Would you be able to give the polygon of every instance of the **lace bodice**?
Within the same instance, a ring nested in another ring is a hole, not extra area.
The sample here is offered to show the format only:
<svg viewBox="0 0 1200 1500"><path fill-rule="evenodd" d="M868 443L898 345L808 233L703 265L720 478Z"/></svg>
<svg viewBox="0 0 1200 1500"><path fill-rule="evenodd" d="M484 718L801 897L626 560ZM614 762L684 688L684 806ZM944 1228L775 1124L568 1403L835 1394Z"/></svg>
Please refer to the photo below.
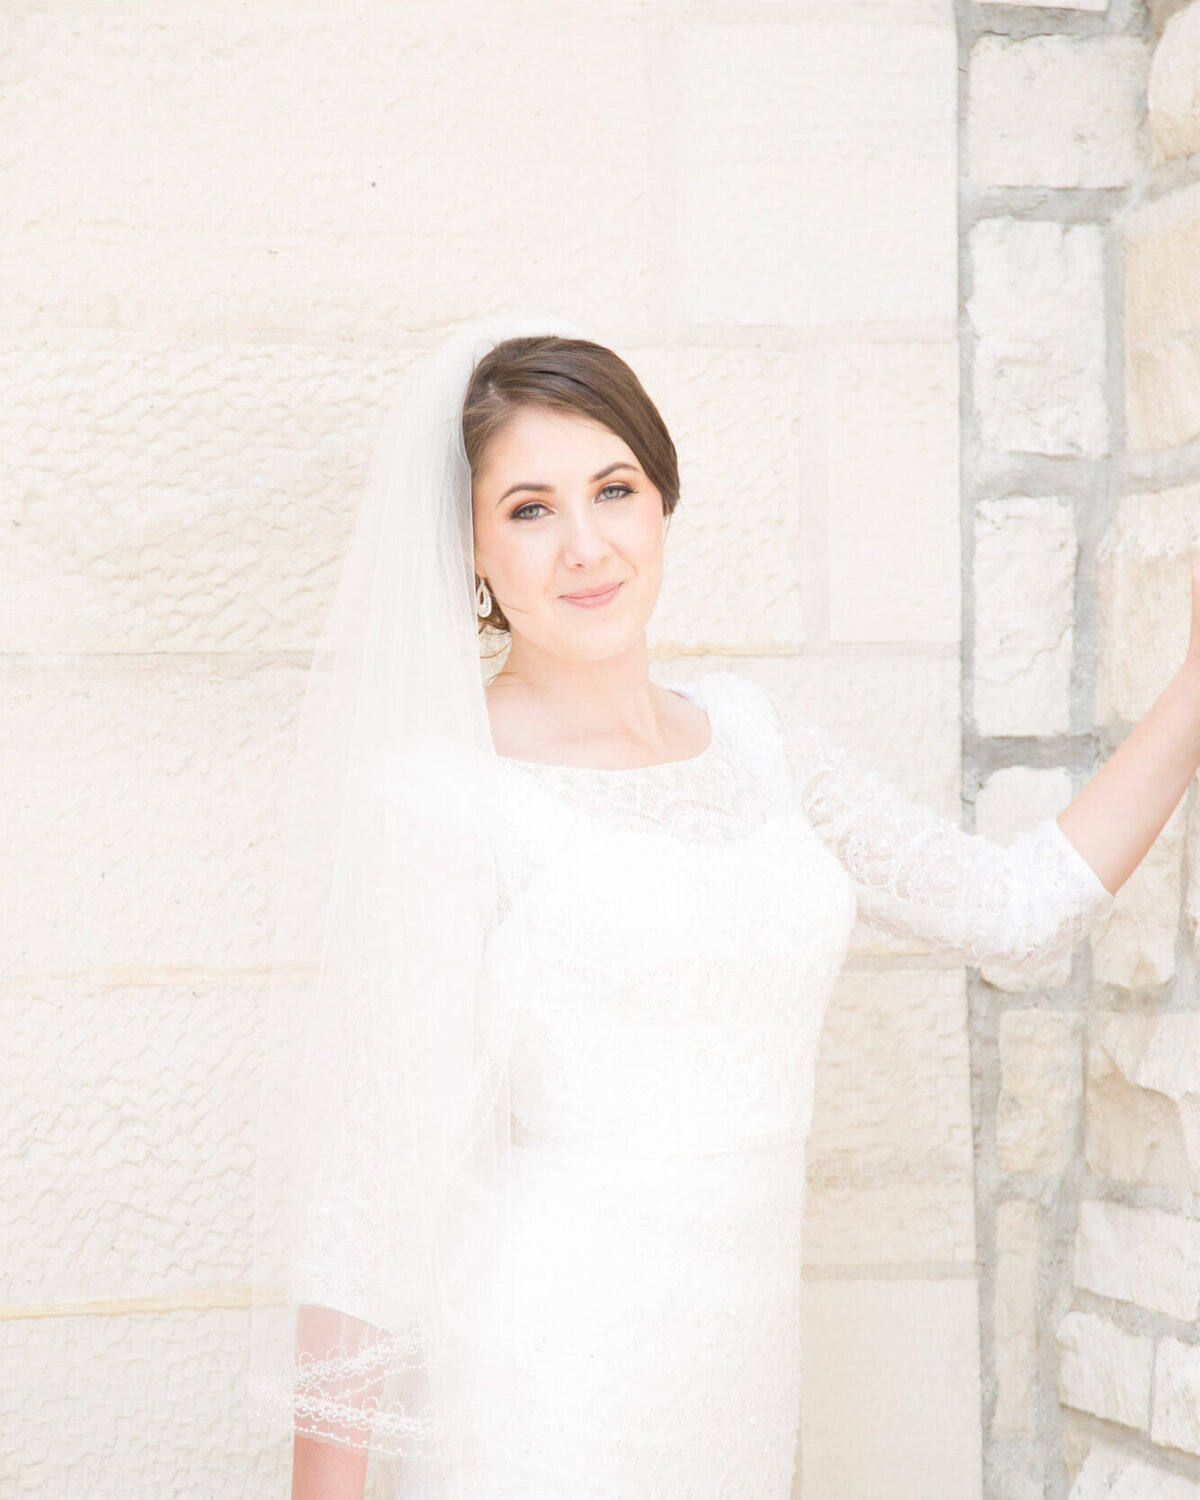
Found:
<svg viewBox="0 0 1200 1500"><path fill-rule="evenodd" d="M892 935L918 938L937 951L974 965L998 962L1035 969L1070 950L1113 899L1052 818L1005 846L970 833L911 800L876 772L860 763L808 718L747 679L723 670L676 689L702 704L709 712L713 735L706 750L693 759L613 771L506 760L521 828L514 841L523 864L515 882L520 889L570 840L615 827L655 829L705 845L736 841L788 806L794 807L849 878L859 917ZM545 819L547 799L560 805L557 814Z"/></svg>
<svg viewBox="0 0 1200 1500"><path fill-rule="evenodd" d="M1052 820L1004 849L917 806L756 684L726 671L678 688L708 711L710 744L693 759L620 771L500 762L505 896L485 938L484 984L513 1022L504 1063L512 1172L510 1214L488 1249L471 1364L477 1424L462 1436L460 1471L449 1488L402 1464L397 1500L588 1500L787 1500L792 1486L800 1393L803 1200L817 1052L825 1011L857 915L971 962L1039 963L1068 949L1111 898ZM313 1286L352 1284L370 1226L342 1211L335 1186L315 1215ZM356 1172L352 1136L329 1177L344 1189Z"/></svg>

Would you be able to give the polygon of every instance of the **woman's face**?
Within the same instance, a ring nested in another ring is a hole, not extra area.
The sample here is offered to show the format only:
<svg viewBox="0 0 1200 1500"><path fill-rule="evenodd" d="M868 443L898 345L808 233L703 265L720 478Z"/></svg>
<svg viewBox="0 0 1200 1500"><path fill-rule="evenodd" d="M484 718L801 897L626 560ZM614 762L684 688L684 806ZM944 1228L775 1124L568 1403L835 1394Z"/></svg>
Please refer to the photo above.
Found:
<svg viewBox="0 0 1200 1500"><path fill-rule="evenodd" d="M664 524L661 494L642 471L631 449L612 431L584 417L543 407L524 407L492 439L473 487L475 567L500 605L511 628L514 647L523 641L554 656L575 660L596 660L619 654L641 640L661 586Z"/></svg>

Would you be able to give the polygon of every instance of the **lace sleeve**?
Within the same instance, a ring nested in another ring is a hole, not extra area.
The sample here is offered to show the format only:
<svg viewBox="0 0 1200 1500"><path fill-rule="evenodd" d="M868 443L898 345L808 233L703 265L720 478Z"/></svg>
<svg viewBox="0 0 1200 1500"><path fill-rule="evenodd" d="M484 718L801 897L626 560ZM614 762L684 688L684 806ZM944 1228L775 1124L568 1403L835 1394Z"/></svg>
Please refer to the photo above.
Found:
<svg viewBox="0 0 1200 1500"><path fill-rule="evenodd" d="M856 762L823 731L789 707L775 703L798 797L814 830L838 858L854 884L860 915L878 928L898 936L913 936L972 965L1002 963L1032 970L1067 954L1114 898L1051 817L1005 846L967 832L910 800L878 774Z"/></svg>

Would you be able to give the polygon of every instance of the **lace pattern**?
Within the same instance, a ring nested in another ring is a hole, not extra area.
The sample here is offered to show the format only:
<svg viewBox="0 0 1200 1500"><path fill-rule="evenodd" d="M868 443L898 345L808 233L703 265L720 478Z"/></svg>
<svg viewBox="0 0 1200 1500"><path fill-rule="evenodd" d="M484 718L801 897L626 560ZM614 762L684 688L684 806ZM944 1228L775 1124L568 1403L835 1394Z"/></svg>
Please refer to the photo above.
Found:
<svg viewBox="0 0 1200 1500"><path fill-rule="evenodd" d="M506 1080L513 1163L511 1220L484 1257L476 1363L478 1425L454 1437L459 1470L446 1500L613 1500L787 1500L793 1476L799 1391L801 1271L805 1162L820 1029L856 914L971 962L1039 963L1068 948L1112 899L1052 821L1004 849L916 805L761 688L731 672L713 673L681 689L709 711L713 737L701 756L657 766L605 771L503 760L501 779L514 863L487 939L486 981L514 997ZM372 1145L349 1134L313 1224L314 1276L370 1280L369 1216L353 1212L354 1153ZM361 1356L345 1370L314 1371L312 1406L333 1386L366 1378ZM401 1463L396 1500L430 1494ZM319 1425L326 1413L307 1410L303 1368L298 1390L300 1416ZM421 1433L395 1432L396 1449L420 1443ZM383 1408L379 1420L402 1422L417 1413Z"/></svg>

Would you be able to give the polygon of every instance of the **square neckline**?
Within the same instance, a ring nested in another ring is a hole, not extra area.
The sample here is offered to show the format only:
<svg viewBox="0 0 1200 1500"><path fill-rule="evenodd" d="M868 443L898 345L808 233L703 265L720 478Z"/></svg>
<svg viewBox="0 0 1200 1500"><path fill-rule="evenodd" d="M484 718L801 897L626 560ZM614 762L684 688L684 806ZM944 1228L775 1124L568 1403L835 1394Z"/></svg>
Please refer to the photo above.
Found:
<svg viewBox="0 0 1200 1500"><path fill-rule="evenodd" d="M709 736L707 744L696 755L626 767L600 767L579 764L535 761L522 758L496 755L498 761L505 764L549 772L568 773L574 772L594 776L628 776L691 766L698 766L711 758L718 739L717 723L709 701L691 684L686 687L672 682L660 682L659 685L696 704L704 710L709 722Z"/></svg>

